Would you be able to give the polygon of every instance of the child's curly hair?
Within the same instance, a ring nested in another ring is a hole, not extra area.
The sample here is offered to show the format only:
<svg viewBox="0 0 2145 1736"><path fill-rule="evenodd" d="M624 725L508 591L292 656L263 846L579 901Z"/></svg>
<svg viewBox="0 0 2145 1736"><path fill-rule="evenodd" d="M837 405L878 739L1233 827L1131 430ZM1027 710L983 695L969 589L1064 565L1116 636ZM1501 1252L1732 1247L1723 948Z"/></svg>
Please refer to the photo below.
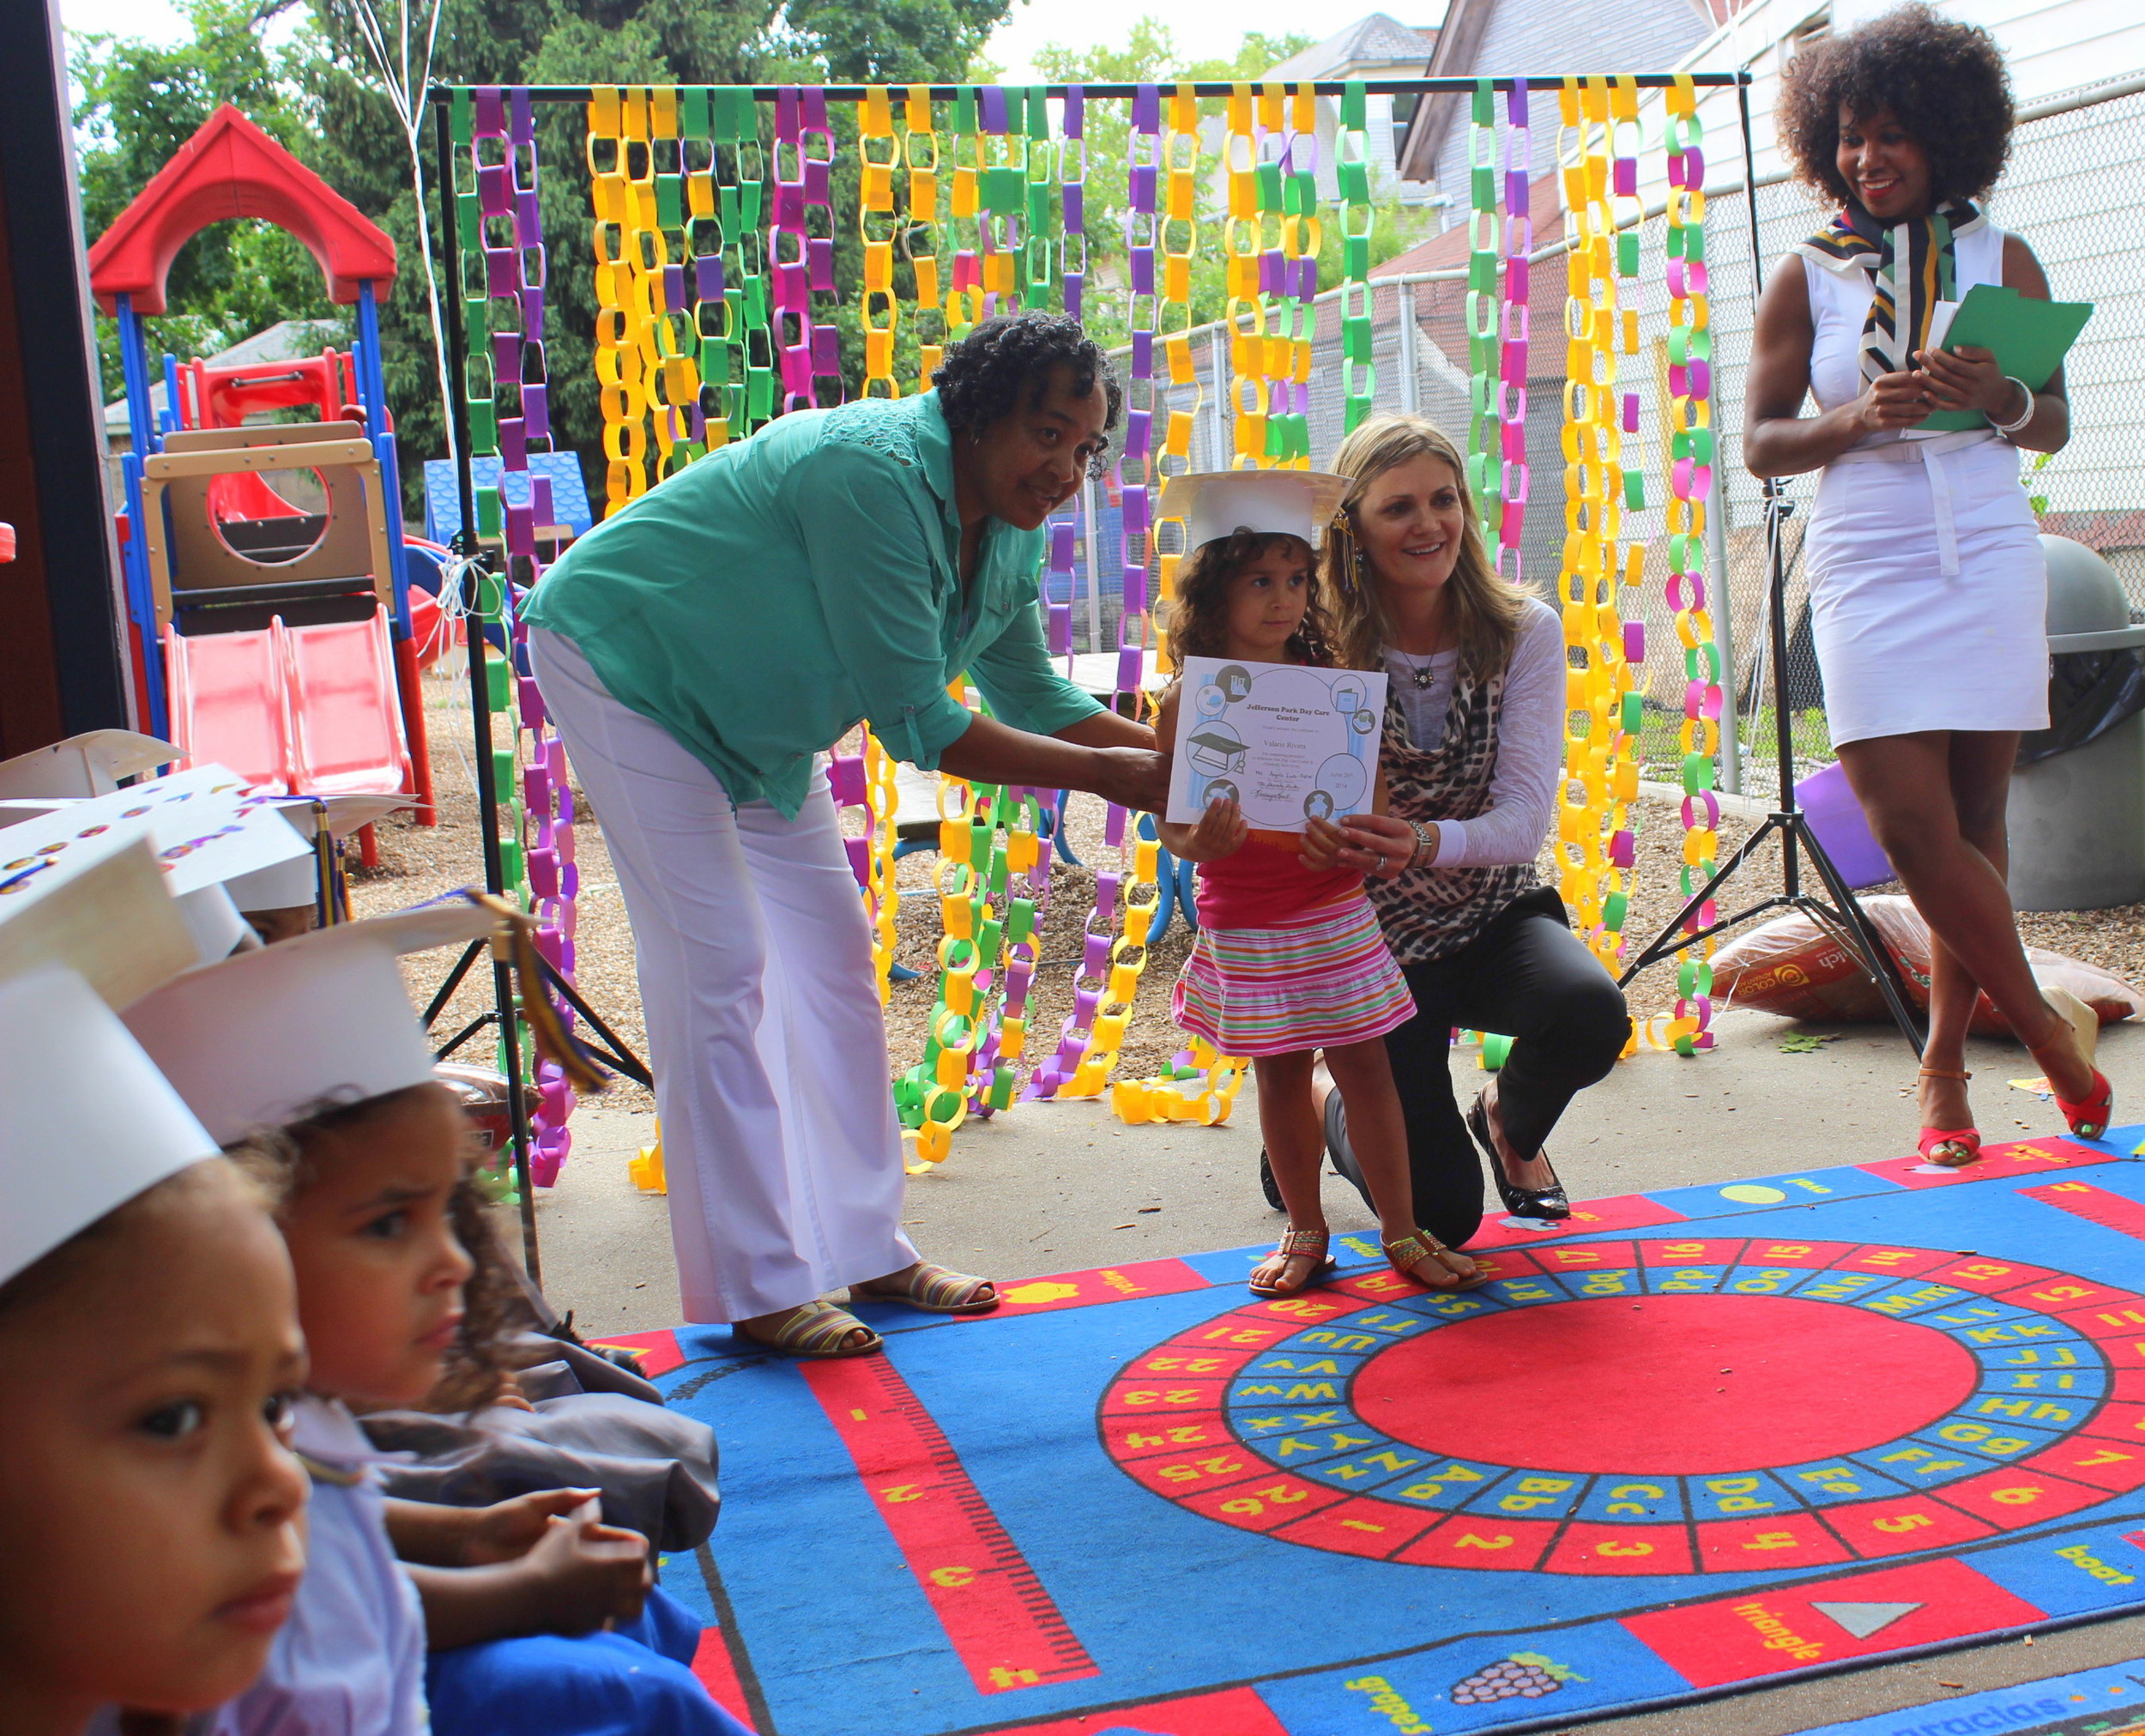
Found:
<svg viewBox="0 0 2145 1736"><path fill-rule="evenodd" d="M510 1388L512 1368L505 1348L517 1325L523 1297L519 1283L486 1214L485 1196L473 1175L465 1175L450 1195L448 1208L451 1228L475 1268L463 1288L464 1319L459 1340L449 1353L442 1379L419 1408L438 1413L455 1413L487 1406ZM415 1094L440 1088L426 1082L355 1102L329 1098L307 1106L295 1121L256 1133L228 1152L265 1187L279 1213L313 1182L323 1147L329 1140L351 1134L408 1103Z"/></svg>
<svg viewBox="0 0 2145 1736"><path fill-rule="evenodd" d="M1229 586L1247 565L1276 549L1288 547L1303 550L1308 574L1306 609L1302 622L1286 647L1307 664L1331 668L1337 664L1332 629L1324 608L1315 554L1300 538L1286 533L1242 531L1208 541L1186 555L1177 568L1167 621L1173 656L1225 656Z"/></svg>

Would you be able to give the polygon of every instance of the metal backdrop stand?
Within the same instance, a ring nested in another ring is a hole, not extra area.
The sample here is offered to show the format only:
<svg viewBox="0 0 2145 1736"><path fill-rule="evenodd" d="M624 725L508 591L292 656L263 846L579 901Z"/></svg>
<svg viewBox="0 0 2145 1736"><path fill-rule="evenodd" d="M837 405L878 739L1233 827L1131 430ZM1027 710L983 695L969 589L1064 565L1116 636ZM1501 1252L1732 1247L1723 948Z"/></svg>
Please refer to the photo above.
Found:
<svg viewBox="0 0 2145 1736"><path fill-rule="evenodd" d="M1892 1016L1918 1056L1924 1048L1924 1033L1897 962L1819 841L1798 802L1785 666L1787 644L1784 524L1793 509L1777 478L1763 483L1768 562L1769 647L1779 793L1775 809L1622 972L1618 985L1628 984L1640 971L1688 947L1773 910L1795 910L1814 919L1849 949L1876 983ZM1777 835L1780 841L1782 890L1712 925L1686 935L1683 926L1731 880L1766 840ZM1757 231L1756 182L1747 86L1738 88L1755 303L1762 281L1762 255ZM1800 856L1804 851L1830 897L1831 904L1803 889ZM1713 573L1719 607L1730 607L1725 568ZM1722 675L1731 683L1737 672L1728 669Z"/></svg>
<svg viewBox="0 0 2145 1736"><path fill-rule="evenodd" d="M495 896L505 892L498 833L499 801L493 767L491 718L483 675L481 590L486 582L508 583L491 571L490 556L477 537L466 377L468 354L458 272L449 239L457 234L450 104L458 86L428 87L424 100L433 109L438 234L452 287L444 301L461 528L453 542L454 552L466 562L461 584L469 638L468 674L486 886ZM541 1285L530 1163L531 1137L528 1104L520 1075L519 1039L511 970L495 958L492 968L494 1007L460 1031L440 1053L444 1057L490 1025L498 1026L513 1138L513 1169L519 1195L524 1264L531 1281ZM609 1046L599 1057L638 1083L650 1084L650 1071L546 960L545 979ZM1472 93L1479 81L1463 77L1364 80L1365 94L1417 96L1442 92ZM1691 83L1701 88L1737 88L1742 106L1746 163L1750 156L1747 72L1690 74ZM528 86L529 99L535 103L584 105L592 100L592 86ZM466 950L426 1010L428 1028L476 960L477 946ZM1089 82L1079 88L1090 100L1131 100L1140 93L1137 84ZM863 100L872 87L831 84L822 88L831 100ZM1236 94L1233 83L1202 82L1192 87L1199 97L1225 98ZM1662 88L1675 83L1675 74L1638 74L1632 80L1640 88ZM964 87L934 84L927 92L933 100L954 100ZM1320 80L1312 88L1320 96L1343 96L1346 83ZM771 104L778 95L777 87L753 87L755 101ZM1562 77L1529 78L1530 88L1555 89ZM1508 92L1514 81L1508 76L1489 81L1494 89ZM1048 96L1063 97L1065 84L1041 87ZM1812 840L1813 858L1823 862Z"/></svg>

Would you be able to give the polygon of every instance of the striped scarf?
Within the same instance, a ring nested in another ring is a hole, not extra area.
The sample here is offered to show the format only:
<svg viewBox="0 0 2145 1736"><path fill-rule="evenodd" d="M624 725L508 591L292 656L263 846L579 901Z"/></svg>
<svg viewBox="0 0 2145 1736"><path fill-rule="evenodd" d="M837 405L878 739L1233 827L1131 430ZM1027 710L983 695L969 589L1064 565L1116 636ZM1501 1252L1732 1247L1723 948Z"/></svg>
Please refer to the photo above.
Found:
<svg viewBox="0 0 2145 1736"><path fill-rule="evenodd" d="M1852 201L1825 229L1799 244L1794 251L1836 272L1863 271L1874 291L1859 351L1861 372L1867 380L1911 369L1915 351L1925 348L1931 315L1937 301L1955 299L1955 239L1982 226L1984 213L1967 201L1949 201L1928 215L1885 227Z"/></svg>

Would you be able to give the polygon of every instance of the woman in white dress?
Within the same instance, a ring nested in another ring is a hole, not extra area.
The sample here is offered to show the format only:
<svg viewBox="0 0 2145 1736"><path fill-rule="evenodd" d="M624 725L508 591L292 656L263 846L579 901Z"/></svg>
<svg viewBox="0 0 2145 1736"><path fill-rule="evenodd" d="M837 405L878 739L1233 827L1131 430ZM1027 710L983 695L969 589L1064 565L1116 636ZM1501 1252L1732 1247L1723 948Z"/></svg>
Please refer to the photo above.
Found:
<svg viewBox="0 0 2145 1736"><path fill-rule="evenodd" d="M1933 310L1985 282L2048 299L2046 277L2024 239L1996 228L1978 208L2003 167L2013 118L2004 65L1988 33L1910 4L1814 48L1790 64L1779 108L1783 146L1804 181L1844 207L1773 275L1760 305L1746 402L1745 462L1761 478L1823 470L1806 543L1815 636L1833 742L1873 832L1932 931L1930 1034L1918 1080L1924 1160L1957 1167L1979 1154L1965 1086L1964 1037L1978 989L1985 990L2045 1068L2071 1130L2094 1137L2108 1124L2112 1095L2076 1030L2043 998L2023 955L2006 886L2005 801L2019 734L2048 723L2045 565L2018 474L2018 451L2056 451L2068 440L2069 417L2060 372L2038 393L2002 373L1987 350L1945 351L1928 342ZM1917 432L1924 417L1946 409L1973 412L1978 426L1960 432Z"/></svg>

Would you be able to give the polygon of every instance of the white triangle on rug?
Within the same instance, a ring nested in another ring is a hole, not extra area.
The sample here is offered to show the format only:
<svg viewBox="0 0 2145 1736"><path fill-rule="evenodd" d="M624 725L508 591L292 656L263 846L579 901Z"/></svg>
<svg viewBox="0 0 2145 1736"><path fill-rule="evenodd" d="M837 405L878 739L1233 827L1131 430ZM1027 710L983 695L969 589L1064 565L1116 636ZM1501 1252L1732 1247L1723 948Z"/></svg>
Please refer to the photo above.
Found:
<svg viewBox="0 0 2145 1736"><path fill-rule="evenodd" d="M1869 1637L1924 1606L1919 1602L1812 1602L1810 1608L1823 1614L1858 1640Z"/></svg>

